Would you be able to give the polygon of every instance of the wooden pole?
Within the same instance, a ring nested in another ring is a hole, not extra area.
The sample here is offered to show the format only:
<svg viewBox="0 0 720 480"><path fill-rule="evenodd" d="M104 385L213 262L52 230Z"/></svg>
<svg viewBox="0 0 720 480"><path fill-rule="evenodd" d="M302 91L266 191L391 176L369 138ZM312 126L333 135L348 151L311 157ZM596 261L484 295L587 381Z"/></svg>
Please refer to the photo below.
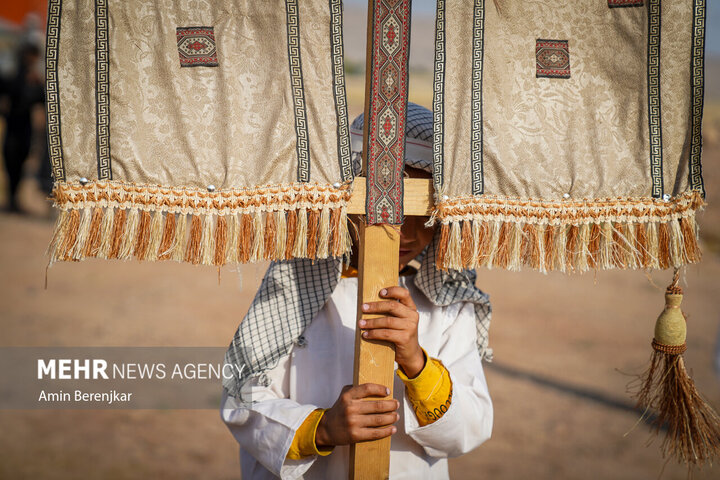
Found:
<svg viewBox="0 0 720 480"><path fill-rule="evenodd" d="M358 302L358 318L371 318L379 316L363 314L360 308L363 302L376 301L380 300L379 291L384 287L396 285L398 280L399 246L399 228L388 225L375 225L367 226L361 225L359 231L358 279L359 283ZM384 398L392 398L395 353L393 345L387 342L365 340L360 335L360 330L356 328L354 375L353 382L355 386L364 383L376 383L390 387L390 395ZM389 474L390 436L380 440L353 444L350 450L350 480L368 480L387 479Z"/></svg>
<svg viewBox="0 0 720 480"><path fill-rule="evenodd" d="M359 229L358 262L358 319L372 317L362 313L361 305L366 302L378 301L381 288L398 284L400 225L388 225L383 222L397 223L402 214L402 194L399 205L393 207L391 216L384 211L380 221L372 205L377 202L375 195L368 198L370 184L375 187L379 168L374 164L377 158L368 159L369 154L375 147L382 149L378 140L379 128L384 128L384 145L395 142L396 148L381 153L384 164L402 165L404 154L405 117L408 74L407 65L409 30L410 0L369 0L368 9L363 154L363 171L368 173L366 195L357 195L365 209L366 219L374 225L361 225ZM364 340L360 335L360 330L356 327L354 373L353 384L372 383L384 385L391 389L387 398L392 398L395 353L393 344L386 342ZM376 480L389 478L391 437L351 445L349 479L354 480ZM397 199L403 187L402 171L393 179L393 198ZM385 127L377 127L380 120L378 112L387 111L391 109L393 113L392 119L385 118ZM420 196L424 197L423 188L428 188L430 184L420 186ZM428 210L420 208L424 213Z"/></svg>

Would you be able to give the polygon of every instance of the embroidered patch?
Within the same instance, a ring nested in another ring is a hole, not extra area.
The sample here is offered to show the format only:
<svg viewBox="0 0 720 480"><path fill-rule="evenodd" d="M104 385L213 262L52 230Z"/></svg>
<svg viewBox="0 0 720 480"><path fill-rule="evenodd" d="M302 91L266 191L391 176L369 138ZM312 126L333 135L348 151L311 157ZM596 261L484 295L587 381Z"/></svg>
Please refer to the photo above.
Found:
<svg viewBox="0 0 720 480"><path fill-rule="evenodd" d="M636 7L640 7L644 5L644 0L608 0L608 6L611 8Z"/></svg>
<svg viewBox="0 0 720 480"><path fill-rule="evenodd" d="M218 66L217 52L213 27L199 26L197 27L178 27L176 30L177 43L181 67L192 67L201 66L214 67Z"/></svg>
<svg viewBox="0 0 720 480"><path fill-rule="evenodd" d="M537 39L536 44L536 78L570 78L570 64L568 44L568 40L551 40Z"/></svg>

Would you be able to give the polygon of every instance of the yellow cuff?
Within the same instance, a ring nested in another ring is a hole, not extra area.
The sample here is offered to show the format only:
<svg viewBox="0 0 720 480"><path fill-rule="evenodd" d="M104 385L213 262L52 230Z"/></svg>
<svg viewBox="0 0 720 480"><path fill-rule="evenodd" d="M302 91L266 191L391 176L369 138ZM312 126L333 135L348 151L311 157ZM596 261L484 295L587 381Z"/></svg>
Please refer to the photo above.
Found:
<svg viewBox="0 0 720 480"><path fill-rule="evenodd" d="M406 376L399 367L397 371L398 376L403 380L410 402L413 406L418 421L421 426L430 424L442 417L449 407L452 399L452 383L449 373L440 360L428 356L427 352L423 349L427 361L422 371L415 377L411 379Z"/></svg>
<svg viewBox="0 0 720 480"><path fill-rule="evenodd" d="M334 447L317 447L315 438L318 426L321 419L325 412L325 409L316 409L306 418L296 432L289 450L286 456L287 459L297 460L314 455L318 455L325 456L330 454Z"/></svg>

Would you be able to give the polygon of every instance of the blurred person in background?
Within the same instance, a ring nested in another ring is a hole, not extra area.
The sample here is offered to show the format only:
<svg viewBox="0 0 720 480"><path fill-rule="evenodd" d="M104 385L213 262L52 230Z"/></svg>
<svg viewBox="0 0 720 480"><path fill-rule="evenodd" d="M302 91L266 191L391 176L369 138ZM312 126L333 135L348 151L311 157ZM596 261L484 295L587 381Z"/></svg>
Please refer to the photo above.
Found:
<svg viewBox="0 0 720 480"><path fill-rule="evenodd" d="M12 212L21 212L18 200L18 188L22 178L23 166L30 152L33 136L33 129L32 112L35 107L44 103L44 81L42 69L40 48L33 43L24 42L19 45L17 56L17 69L15 75L5 79L0 80L0 112L5 120L5 129L3 143L3 151L4 163L8 178L8 200L7 209ZM41 163L46 163L48 158L41 158Z"/></svg>

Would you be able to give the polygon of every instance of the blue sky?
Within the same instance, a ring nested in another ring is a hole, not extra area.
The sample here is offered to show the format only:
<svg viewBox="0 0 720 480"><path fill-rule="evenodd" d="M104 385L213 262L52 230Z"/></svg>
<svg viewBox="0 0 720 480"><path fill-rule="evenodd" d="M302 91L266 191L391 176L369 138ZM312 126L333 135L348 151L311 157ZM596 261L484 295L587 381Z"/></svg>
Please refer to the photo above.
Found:
<svg viewBox="0 0 720 480"><path fill-rule="evenodd" d="M720 56L720 0L707 0L707 5L708 9L707 16L707 25L706 42L707 54L715 56ZM435 0L413 0L413 13L434 15L435 9ZM367 0L345 0L346 3L352 5L367 5Z"/></svg>

